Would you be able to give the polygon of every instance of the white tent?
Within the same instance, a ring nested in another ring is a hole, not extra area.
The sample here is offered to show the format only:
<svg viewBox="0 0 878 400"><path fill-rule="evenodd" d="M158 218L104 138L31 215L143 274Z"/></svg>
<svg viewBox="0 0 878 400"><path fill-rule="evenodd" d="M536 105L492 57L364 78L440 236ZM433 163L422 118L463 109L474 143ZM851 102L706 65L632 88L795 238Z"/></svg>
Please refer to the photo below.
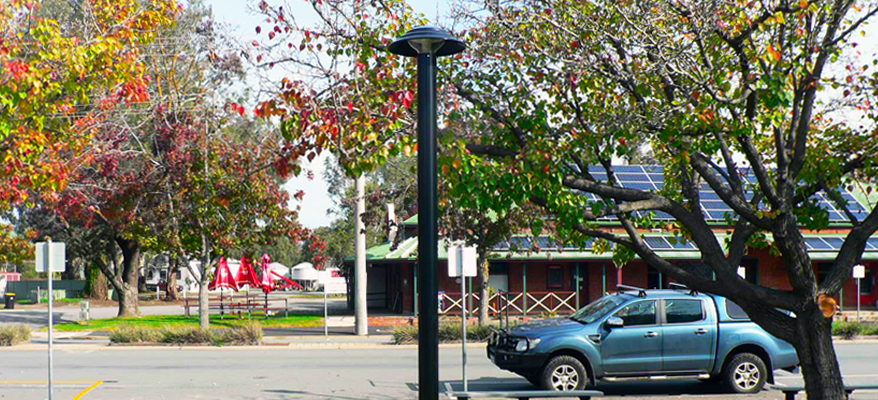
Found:
<svg viewBox="0 0 878 400"><path fill-rule="evenodd" d="M295 280L310 281L314 281L318 280L318 271L312 264L307 262L303 262L293 267L291 271L291 279Z"/></svg>

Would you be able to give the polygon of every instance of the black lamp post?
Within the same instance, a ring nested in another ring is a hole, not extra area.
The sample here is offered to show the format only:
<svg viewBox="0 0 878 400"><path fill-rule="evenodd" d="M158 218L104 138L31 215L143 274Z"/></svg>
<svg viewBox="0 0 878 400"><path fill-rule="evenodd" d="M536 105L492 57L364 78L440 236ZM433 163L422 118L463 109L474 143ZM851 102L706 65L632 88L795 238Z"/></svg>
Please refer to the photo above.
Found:
<svg viewBox="0 0 878 400"><path fill-rule="evenodd" d="M418 208L419 219L418 224L419 328L419 399L437 400L439 396L438 355L438 251L437 146L436 127L437 123L436 82L436 58L459 53L465 49L465 44L439 28L426 26L412 29L388 46L391 53L408 57L417 57L418 61Z"/></svg>

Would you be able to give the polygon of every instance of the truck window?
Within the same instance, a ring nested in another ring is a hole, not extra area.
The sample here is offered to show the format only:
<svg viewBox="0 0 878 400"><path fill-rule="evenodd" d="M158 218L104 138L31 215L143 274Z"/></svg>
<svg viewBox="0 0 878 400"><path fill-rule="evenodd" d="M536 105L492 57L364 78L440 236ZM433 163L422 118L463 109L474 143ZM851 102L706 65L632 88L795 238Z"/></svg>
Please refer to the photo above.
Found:
<svg viewBox="0 0 878 400"><path fill-rule="evenodd" d="M626 306L615 313L614 316L622 318L624 322L624 326L652 325L656 324L656 320L655 301L640 301Z"/></svg>
<svg viewBox="0 0 878 400"><path fill-rule="evenodd" d="M726 299L726 306L727 312L730 318L735 319L749 319L749 317L743 309L738 305L730 300Z"/></svg>
<svg viewBox="0 0 878 400"><path fill-rule="evenodd" d="M666 321L670 324L696 322L704 319L704 314L701 300L687 299L672 299L670 300L666 300Z"/></svg>

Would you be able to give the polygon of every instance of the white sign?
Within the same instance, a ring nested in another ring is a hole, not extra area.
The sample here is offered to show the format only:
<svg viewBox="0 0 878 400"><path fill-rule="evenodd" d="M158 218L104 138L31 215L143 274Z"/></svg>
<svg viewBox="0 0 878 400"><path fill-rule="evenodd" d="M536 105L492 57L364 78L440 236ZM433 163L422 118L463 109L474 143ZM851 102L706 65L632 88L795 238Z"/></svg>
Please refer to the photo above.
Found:
<svg viewBox="0 0 878 400"><path fill-rule="evenodd" d="M447 260L448 264L448 277L458 277L460 276L472 277L477 275L477 254L476 247L469 247L458 244L453 244L448 247L448 256Z"/></svg>
<svg viewBox="0 0 878 400"><path fill-rule="evenodd" d="M739 266L737 269L737 273L742 279L746 279L746 268L742 266Z"/></svg>
<svg viewBox="0 0 878 400"><path fill-rule="evenodd" d="M323 289L325 294L343 294L347 293L347 286L346 282L344 278L331 278L323 283Z"/></svg>
<svg viewBox="0 0 878 400"><path fill-rule="evenodd" d="M857 279L861 279L865 278L865 267L862 265L857 265L853 267L853 278Z"/></svg>
<svg viewBox="0 0 878 400"><path fill-rule="evenodd" d="M46 265L48 260L48 271L53 272L65 272L65 257L66 245L62 242L53 242L51 243L43 242L36 243L35 262L36 272L47 272Z"/></svg>
<svg viewBox="0 0 878 400"><path fill-rule="evenodd" d="M329 280L332 279L332 273L329 271L322 270L318 271L318 281L317 279L318 284L325 284L323 283Z"/></svg>

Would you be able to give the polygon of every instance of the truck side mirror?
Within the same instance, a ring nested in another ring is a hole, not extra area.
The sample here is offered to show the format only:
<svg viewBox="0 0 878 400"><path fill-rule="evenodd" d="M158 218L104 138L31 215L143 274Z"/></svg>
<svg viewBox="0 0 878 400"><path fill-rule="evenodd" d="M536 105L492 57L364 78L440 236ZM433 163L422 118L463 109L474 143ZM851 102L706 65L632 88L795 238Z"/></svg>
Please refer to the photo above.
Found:
<svg viewBox="0 0 878 400"><path fill-rule="evenodd" d="M616 317L611 317L606 320L606 326L610 328L614 328L623 327L624 325L624 321L622 318Z"/></svg>

